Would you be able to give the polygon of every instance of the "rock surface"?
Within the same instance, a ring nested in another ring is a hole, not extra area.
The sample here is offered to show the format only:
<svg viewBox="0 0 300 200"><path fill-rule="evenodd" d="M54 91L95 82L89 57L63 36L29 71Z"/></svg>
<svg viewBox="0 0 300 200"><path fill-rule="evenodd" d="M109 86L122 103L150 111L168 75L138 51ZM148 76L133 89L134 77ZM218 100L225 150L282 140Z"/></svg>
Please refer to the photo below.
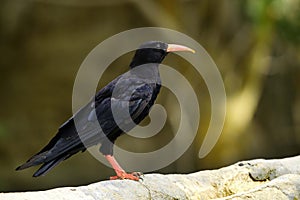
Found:
<svg viewBox="0 0 300 200"><path fill-rule="evenodd" d="M261 199L288 199L293 200L300 199L300 156L274 160L263 160L263 159L248 161L243 161L230 166L215 170L202 171L190 174L183 175L175 174L166 175L156 174L149 174L145 175L143 181L138 182L126 180L103 181L85 186L60 188L43 191L11 193L0 193L0 200L26 200L39 199L48 200L52 199L61 200L65 200L70 199L74 200L117 199L175 199L216 199L222 200Z"/></svg>

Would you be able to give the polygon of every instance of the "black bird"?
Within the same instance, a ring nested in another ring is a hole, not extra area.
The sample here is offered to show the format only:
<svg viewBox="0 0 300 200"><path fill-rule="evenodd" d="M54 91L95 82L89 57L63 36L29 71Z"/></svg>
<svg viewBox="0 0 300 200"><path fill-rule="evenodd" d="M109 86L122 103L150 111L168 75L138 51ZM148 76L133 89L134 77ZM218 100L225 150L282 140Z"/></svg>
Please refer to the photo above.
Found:
<svg viewBox="0 0 300 200"><path fill-rule="evenodd" d="M101 143L100 152L106 157L118 176L111 177L111 179L124 179L139 180L139 174L135 173L128 174L122 169L113 156L113 146L115 141L120 135L129 130L142 121L148 114L160 90L161 82L158 67L168 53L178 51L186 51L193 52L195 51L182 45L170 44L158 41L150 41L143 44L137 49L133 58L130 64L130 70L126 73L119 76L99 91L91 101L83 107L59 128L58 132L42 150L33 156L25 163L15 170L21 170L33 166L43 164L32 176L36 177L44 175L62 161L70 157L80 151L84 151L89 147Z"/></svg>

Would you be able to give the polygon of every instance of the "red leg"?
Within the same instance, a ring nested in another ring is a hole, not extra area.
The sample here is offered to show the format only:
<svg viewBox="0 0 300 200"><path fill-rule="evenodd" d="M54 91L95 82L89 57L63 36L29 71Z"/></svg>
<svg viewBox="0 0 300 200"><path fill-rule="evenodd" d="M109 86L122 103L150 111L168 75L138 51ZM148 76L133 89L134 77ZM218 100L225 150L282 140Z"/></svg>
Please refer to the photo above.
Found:
<svg viewBox="0 0 300 200"><path fill-rule="evenodd" d="M114 176L110 177L111 180L122 179L128 179L138 181L140 177L139 173L133 173L129 174L125 172L118 163L112 155L105 155L105 157L111 165L115 171L117 175L118 176Z"/></svg>

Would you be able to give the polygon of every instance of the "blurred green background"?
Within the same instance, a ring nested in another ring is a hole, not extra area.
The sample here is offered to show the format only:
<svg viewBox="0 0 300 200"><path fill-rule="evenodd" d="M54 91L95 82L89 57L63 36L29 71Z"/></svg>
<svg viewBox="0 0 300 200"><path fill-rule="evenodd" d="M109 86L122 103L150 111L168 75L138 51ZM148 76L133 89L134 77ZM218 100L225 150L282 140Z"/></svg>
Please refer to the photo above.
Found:
<svg viewBox="0 0 300 200"><path fill-rule="evenodd" d="M240 160L256 158L277 158L300 154L300 0L225 0L221 1L197 0L117 0L105 1L91 0L87 1L77 0L2 0L0 10L0 50L1 54L0 67L1 110L0 115L0 192L37 190L63 186L83 185L105 179L114 174L113 170L103 165L86 152L78 154L61 164L44 177L36 178L30 177L37 168L33 168L20 172L13 170L43 147L56 132L58 127L72 115L72 92L74 80L81 63L90 51L103 40L122 31L134 28L148 26L164 27L183 32L198 41L214 59L223 77L227 94L227 117L223 132L215 148L203 159L198 159L198 152L208 126L210 117L210 101L208 92L201 76L196 76L194 70L186 67L187 63L174 55L169 55L164 63L174 67L183 73L192 84L200 100L201 118L199 132L193 144L183 156L175 162L156 172L163 173L187 173L205 169L212 169L231 164ZM164 88L157 102L166 106L170 118L162 132L158 136L143 142L124 136L118 139L118 143L125 148L144 151L153 147L159 148L169 141L177 127L178 103L172 94ZM126 71L132 52L119 58L106 72L99 85L103 86L115 77Z"/></svg>

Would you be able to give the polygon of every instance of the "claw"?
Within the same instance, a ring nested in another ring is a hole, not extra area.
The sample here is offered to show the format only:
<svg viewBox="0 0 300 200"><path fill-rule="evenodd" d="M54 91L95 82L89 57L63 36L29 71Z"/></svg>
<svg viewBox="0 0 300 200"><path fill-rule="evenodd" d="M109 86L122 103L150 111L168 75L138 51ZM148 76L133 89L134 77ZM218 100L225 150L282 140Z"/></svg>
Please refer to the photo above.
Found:
<svg viewBox="0 0 300 200"><path fill-rule="evenodd" d="M134 177L135 176L139 178L139 180L143 180L143 178L144 174L141 172L133 172L131 173Z"/></svg>
<svg viewBox="0 0 300 200"><path fill-rule="evenodd" d="M131 180L138 181L141 179L142 179L142 173L140 172L127 173L123 171L119 171L116 176L112 176L111 175L110 180L116 180L120 179L122 180L127 179Z"/></svg>

